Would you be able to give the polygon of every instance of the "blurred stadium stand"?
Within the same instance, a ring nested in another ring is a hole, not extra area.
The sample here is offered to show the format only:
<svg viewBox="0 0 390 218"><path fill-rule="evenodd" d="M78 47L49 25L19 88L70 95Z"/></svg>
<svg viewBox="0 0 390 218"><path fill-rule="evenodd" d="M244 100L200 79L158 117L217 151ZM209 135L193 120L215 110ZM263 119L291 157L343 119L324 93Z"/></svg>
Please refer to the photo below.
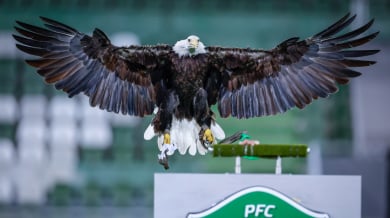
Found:
<svg viewBox="0 0 390 218"><path fill-rule="evenodd" d="M21 59L26 57L16 50L12 36L15 19L39 25L38 16L46 16L66 23L88 34L96 27L104 30L116 45L172 43L191 34L199 35L206 45L270 48L288 37L295 36L306 37L320 30L349 11L359 11L358 19L364 22L374 16L377 21L373 29L382 31L375 47L389 47L390 33L390 0L325 1L317 0L286 1L282 0L249 0L245 1L229 0L64 0L0 0L0 217L108 217L151 217L153 205L153 173L164 171L157 161L158 150L154 140L146 143L143 139L143 132L150 120L109 113L90 107L86 96L79 96L71 99L47 84ZM370 104L355 100L362 98L355 89L361 90L371 77L363 76L360 83L352 84L352 91L347 87L341 87L340 92L328 99L315 102L303 111L293 110L283 115L238 122L234 119L218 120L228 135L245 128L252 137L268 143L313 143L319 146L313 164L308 167L305 159L284 159L285 173L363 174L363 217L386 217L386 198L385 154L390 143L387 134L390 123L378 118L374 124L370 116L356 117L356 106ZM205 172L216 173L233 172L234 159L214 159L209 155L204 157L176 156L171 158L171 172ZM242 160L243 172L254 173L263 172L272 174L274 162L269 160ZM369 69L377 78L382 75L372 71L388 68L388 49L387 56L374 57L384 63L378 68ZM372 151L368 144L372 139L373 134L380 149ZM384 126L370 135L366 134L378 123ZM375 92L366 93L365 98L375 99ZM377 109L376 102L369 102L373 107L365 110ZM388 88L389 77L381 82Z"/></svg>

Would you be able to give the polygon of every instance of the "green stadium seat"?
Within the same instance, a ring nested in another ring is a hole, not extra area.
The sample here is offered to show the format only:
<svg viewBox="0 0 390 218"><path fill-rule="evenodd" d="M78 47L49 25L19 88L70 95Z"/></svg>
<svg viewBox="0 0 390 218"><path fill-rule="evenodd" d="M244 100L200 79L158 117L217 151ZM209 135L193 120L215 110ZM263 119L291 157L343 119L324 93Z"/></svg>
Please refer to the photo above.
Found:
<svg viewBox="0 0 390 218"><path fill-rule="evenodd" d="M49 206L50 205L63 206L68 206L72 203L73 193L74 195L74 190L70 185L61 183L59 183L55 185L53 189L48 192L48 197L47 197Z"/></svg>
<svg viewBox="0 0 390 218"><path fill-rule="evenodd" d="M132 198L132 193L131 186L127 183L129 182L120 182L116 184L115 184L113 188L113 202L115 206L128 206L131 204Z"/></svg>
<svg viewBox="0 0 390 218"><path fill-rule="evenodd" d="M13 94L16 88L17 81L17 73L14 68L15 64L15 61L7 59L0 59L0 94Z"/></svg>
<svg viewBox="0 0 390 218"><path fill-rule="evenodd" d="M45 89L48 85L44 83L44 82L40 76L34 71L36 70L26 66L25 71L24 71L22 76L23 76L22 82L23 86L22 89L24 94L35 94L35 95L39 94L43 94Z"/></svg>
<svg viewBox="0 0 390 218"><path fill-rule="evenodd" d="M113 136L113 145L114 149L125 147L129 147L128 146L132 140L132 133L133 129L128 127L121 127L113 126L112 130Z"/></svg>
<svg viewBox="0 0 390 218"><path fill-rule="evenodd" d="M129 146L126 148L118 148L114 147L113 150L113 154L114 162L118 164L131 164L133 161L133 154L131 151L131 147Z"/></svg>
<svg viewBox="0 0 390 218"><path fill-rule="evenodd" d="M0 138L4 138L13 139L15 134L14 135L15 129L15 124L10 124L0 123Z"/></svg>
<svg viewBox="0 0 390 218"><path fill-rule="evenodd" d="M99 206L102 202L102 198L101 200L102 194L102 187L97 183L93 181L89 181L84 187L82 190L82 202L84 205L91 206Z"/></svg>

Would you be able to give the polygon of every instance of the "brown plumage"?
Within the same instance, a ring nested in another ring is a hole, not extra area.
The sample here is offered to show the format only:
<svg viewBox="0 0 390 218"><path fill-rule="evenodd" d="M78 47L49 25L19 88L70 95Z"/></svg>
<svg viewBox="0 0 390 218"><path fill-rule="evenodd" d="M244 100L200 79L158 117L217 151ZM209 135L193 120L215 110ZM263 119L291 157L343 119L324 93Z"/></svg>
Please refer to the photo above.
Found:
<svg viewBox="0 0 390 218"><path fill-rule="evenodd" d="M372 25L373 19L365 25L350 32L339 34L356 18L348 14L326 29L304 40L295 37L286 40L270 50L212 47L205 47L202 53L180 55L169 45L118 47L111 44L107 36L100 29L95 29L92 36L81 33L71 27L50 19L41 17L46 29L21 22L15 28L20 35L13 35L18 42L17 47L24 52L40 58L26 61L49 83L54 84L56 88L65 91L71 97L82 92L89 97L91 105L117 113L139 116L150 115L155 107L160 108L152 124L156 135L171 131L173 119L194 119L201 129L201 134L214 123L213 114L209 107L216 103L221 117L251 118L282 113L294 107L303 108L314 99L323 98L337 91L337 84L346 84L350 78L359 76L360 73L350 68L373 65L374 61L355 59L377 53L379 50L357 50L352 48L368 42L377 36L378 31L361 37ZM205 145L205 140L201 137L193 139Z"/></svg>

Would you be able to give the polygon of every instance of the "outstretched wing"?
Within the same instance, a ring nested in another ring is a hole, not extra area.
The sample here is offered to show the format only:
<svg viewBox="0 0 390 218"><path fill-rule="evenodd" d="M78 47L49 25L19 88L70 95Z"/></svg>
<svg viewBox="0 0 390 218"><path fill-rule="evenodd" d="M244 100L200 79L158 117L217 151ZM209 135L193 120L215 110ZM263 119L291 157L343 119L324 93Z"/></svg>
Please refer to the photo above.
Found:
<svg viewBox="0 0 390 218"><path fill-rule="evenodd" d="M36 67L39 74L44 77L46 82L54 84L56 88L65 91L71 97L81 92L89 96L91 105L113 112L141 116L152 113L155 102L155 92L152 82L160 79L161 63L167 53L171 52L171 48L167 46L140 46L118 47L112 45L106 35L100 29L95 29L91 37L79 32L73 28L53 20L41 17L46 28L39 27L17 21L20 27L14 27L21 35L14 35L15 40L20 43L16 45L21 51L41 58L32 60L26 60L31 66Z"/></svg>
<svg viewBox="0 0 390 218"><path fill-rule="evenodd" d="M372 65L375 61L359 60L355 58L375 54L379 50L359 50L349 49L364 44L377 36L377 32L359 38L358 36L366 31L372 25L373 20L358 29L336 36L336 34L343 30L356 18L348 14L323 31L305 40L299 40L299 38L291 38L281 43L275 48L271 50L239 49L212 47L207 48L212 63L222 74L222 84L219 91L218 104L219 111L222 117L232 116L239 118L247 118L271 115L284 112L293 107L303 108L313 100L319 97L325 97L338 90L337 84L346 84L351 77L360 76L359 72L351 69L351 67L360 67Z"/></svg>

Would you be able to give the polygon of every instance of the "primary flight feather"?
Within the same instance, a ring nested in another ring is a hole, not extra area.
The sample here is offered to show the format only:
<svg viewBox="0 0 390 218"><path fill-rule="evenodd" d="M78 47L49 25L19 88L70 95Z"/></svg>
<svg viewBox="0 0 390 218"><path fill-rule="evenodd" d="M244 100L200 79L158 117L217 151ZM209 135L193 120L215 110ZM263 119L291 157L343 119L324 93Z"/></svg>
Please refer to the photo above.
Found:
<svg viewBox="0 0 390 218"><path fill-rule="evenodd" d="M144 117L155 112L156 114L144 135L146 140L158 135L161 161L178 149L181 154L188 152L193 155L197 153L205 154L210 145L225 137L223 130L216 122L210 107L218 103L218 110L221 117L251 118L282 113L294 107L303 108L314 99L323 98L337 91L337 84L346 84L350 78L359 76L360 72L355 71L355 67L370 66L376 62L358 58L375 54L379 50L358 50L354 48L368 42L377 36L378 32L362 35L372 26L373 20L359 28L346 33L339 33L349 26L355 17L348 14L324 30L304 40L295 37L286 40L270 50L205 46L197 36L192 35L174 45L136 46L119 47L112 44L106 35L99 29L94 30L92 36L81 33L75 29L59 22L41 16L45 28L17 21L16 31L20 34L13 36L17 42L16 46L24 52L40 58L25 61L36 69L45 81L66 92L71 97L82 92L89 97L91 105L112 112Z"/></svg>

